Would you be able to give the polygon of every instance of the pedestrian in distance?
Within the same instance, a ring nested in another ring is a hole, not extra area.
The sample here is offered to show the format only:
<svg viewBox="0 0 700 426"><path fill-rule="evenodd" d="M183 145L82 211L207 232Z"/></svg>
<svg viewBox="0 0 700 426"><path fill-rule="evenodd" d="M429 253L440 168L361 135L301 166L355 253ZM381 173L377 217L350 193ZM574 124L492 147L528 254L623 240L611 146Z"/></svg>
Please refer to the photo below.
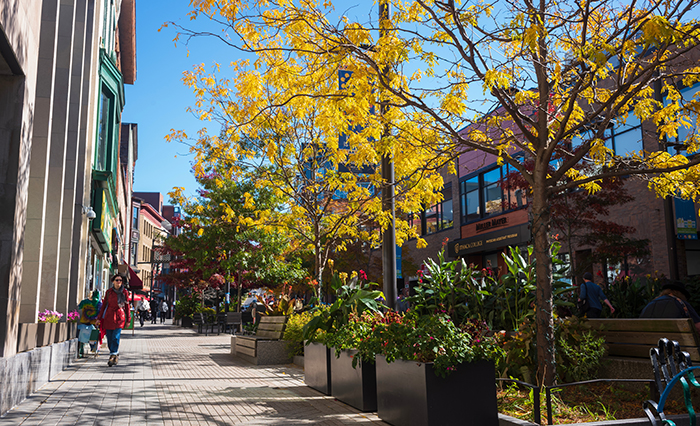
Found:
<svg viewBox="0 0 700 426"><path fill-rule="evenodd" d="M139 315L139 319L141 327L143 327L150 308L148 303L145 299L141 298L138 303L137 306L137 310Z"/></svg>
<svg viewBox="0 0 700 426"><path fill-rule="evenodd" d="M642 311L639 318L691 318L696 328L700 334L700 317L688 301L690 294L686 288L684 283L680 281L671 281L663 285L660 294L648 304Z"/></svg>
<svg viewBox="0 0 700 426"><path fill-rule="evenodd" d="M151 321L152 325L157 323L157 319L159 315L159 305L156 299L152 298L150 302Z"/></svg>
<svg viewBox="0 0 700 426"><path fill-rule="evenodd" d="M168 305L166 301L162 301L160 307L160 316L161 314L160 322L161 324L164 323L167 315L168 309Z"/></svg>
<svg viewBox="0 0 700 426"><path fill-rule="evenodd" d="M584 282L580 287L578 302L587 301L587 305L585 311L580 313L582 317L584 313L589 318L599 318L602 311L602 301L610 308L611 314L615 312L615 309L609 301L599 286L592 281L593 276L590 272L586 272L583 276Z"/></svg>
<svg viewBox="0 0 700 426"><path fill-rule="evenodd" d="M117 365L119 358L119 348L121 332L125 325L130 322L130 308L128 298L128 293L125 287L126 278L120 274L116 274L111 279L112 286L107 291L103 299L101 308L98 314L98 318L100 322L100 328L104 331L110 352L108 366Z"/></svg>

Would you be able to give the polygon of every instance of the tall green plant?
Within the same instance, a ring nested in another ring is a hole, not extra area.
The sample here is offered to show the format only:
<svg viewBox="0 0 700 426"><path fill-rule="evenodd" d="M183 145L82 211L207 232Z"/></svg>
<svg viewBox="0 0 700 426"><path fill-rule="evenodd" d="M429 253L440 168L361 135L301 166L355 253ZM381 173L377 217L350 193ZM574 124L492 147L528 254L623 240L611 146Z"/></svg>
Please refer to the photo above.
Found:
<svg viewBox="0 0 700 426"><path fill-rule="evenodd" d="M387 307L379 300L386 300L382 291L372 289L373 284L363 282L355 272L348 281L347 273L341 273L334 271L330 281L331 289L336 293L336 300L329 308L313 318L304 326L304 339L308 341L318 330L330 333L347 324L351 313L360 314L365 311L378 312Z"/></svg>
<svg viewBox="0 0 700 426"><path fill-rule="evenodd" d="M415 289L415 294L407 299L412 309L423 315L446 313L459 325L470 319L485 321L492 329L515 330L527 319L531 319L535 317L536 285L536 263L533 256L533 246L527 248L527 259L523 257L518 247L510 247L503 257L508 271L499 278L492 276L489 272L467 264L463 259L446 262L443 249L438 253L437 261L430 259L426 260L427 272ZM551 246L552 260L555 267L553 274L553 294L555 307L564 306L574 306L562 296L574 289L564 281L566 271L561 260L556 258L561 246L557 241Z"/></svg>
<svg viewBox="0 0 700 426"><path fill-rule="evenodd" d="M419 285L415 289L415 294L407 298L412 310L421 315L448 314L458 325L471 318L486 320L488 313L486 298L491 295L492 278L469 265L463 260L445 261L444 248L437 255L437 261L430 259L426 260L427 274L421 278Z"/></svg>

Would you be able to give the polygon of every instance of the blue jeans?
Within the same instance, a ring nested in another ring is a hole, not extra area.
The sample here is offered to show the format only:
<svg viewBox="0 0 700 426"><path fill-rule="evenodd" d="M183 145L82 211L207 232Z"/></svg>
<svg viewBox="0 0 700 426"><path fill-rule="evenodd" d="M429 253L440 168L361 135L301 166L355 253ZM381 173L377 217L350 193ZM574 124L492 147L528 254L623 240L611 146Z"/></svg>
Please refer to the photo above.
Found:
<svg viewBox="0 0 700 426"><path fill-rule="evenodd" d="M120 337L122 329L116 329L114 330L106 330L105 336L107 339L108 346L110 351L110 355L119 355L119 347Z"/></svg>

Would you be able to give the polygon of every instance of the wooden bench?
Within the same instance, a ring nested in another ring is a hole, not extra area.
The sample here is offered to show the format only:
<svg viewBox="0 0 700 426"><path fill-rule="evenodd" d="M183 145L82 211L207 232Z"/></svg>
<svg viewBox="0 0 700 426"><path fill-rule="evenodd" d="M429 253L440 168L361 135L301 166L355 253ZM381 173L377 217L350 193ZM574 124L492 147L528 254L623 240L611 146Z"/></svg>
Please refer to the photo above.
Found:
<svg viewBox="0 0 700 426"><path fill-rule="evenodd" d="M211 333L215 332L214 331L214 327L217 326L217 335L220 332L219 327L217 322L208 322L204 314L205 313L200 313L202 312L193 314L193 324L198 326L198 333L203 333L203 329L206 336L208 336L208 331L211 326Z"/></svg>
<svg viewBox="0 0 700 426"><path fill-rule="evenodd" d="M222 312L218 314L218 320L219 328L225 333L230 329L230 333L233 334L235 333L235 326L242 326L242 313L238 312Z"/></svg>
<svg viewBox="0 0 700 426"><path fill-rule="evenodd" d="M286 322L286 316L264 316L260 319L256 335L252 336L237 335L235 341L235 353L238 357L257 365L284 364L291 362L291 358L288 354L287 349L287 342L281 340Z"/></svg>
<svg viewBox="0 0 700 426"><path fill-rule="evenodd" d="M650 348L657 346L660 339L665 338L679 343L681 350L690 354L690 359L695 362L700 362L700 340L691 319L651 319L643 318L641 319L589 319L584 322L593 329L599 330L605 338L609 356L642 359L649 360L650 354Z"/></svg>

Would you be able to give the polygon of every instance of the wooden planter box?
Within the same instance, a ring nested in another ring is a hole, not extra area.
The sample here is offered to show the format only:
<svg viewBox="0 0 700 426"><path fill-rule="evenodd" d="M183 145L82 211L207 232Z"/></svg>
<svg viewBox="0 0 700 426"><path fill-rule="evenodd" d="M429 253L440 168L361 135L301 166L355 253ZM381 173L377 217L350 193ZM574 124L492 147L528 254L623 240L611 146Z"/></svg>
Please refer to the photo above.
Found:
<svg viewBox="0 0 700 426"><path fill-rule="evenodd" d="M479 361L472 363L459 365L456 370L443 379L434 373L432 364L419 363L412 361L397 360L388 364L384 356L378 355L376 360L377 406L378 415L382 420L395 426L406 426L459 425L470 424L482 426L499 426L496 391L494 362L489 361Z"/></svg>
<svg viewBox="0 0 700 426"><path fill-rule="evenodd" d="M304 347L304 380L307 385L327 395L331 395L331 353L329 348L322 344L318 343L310 343Z"/></svg>
<svg viewBox="0 0 700 426"><path fill-rule="evenodd" d="M350 349L341 351L340 356L336 358L335 354L335 350L331 348L331 393L337 399L362 411L377 411L377 405L376 369L374 364L358 362L357 367L352 368L352 356L358 352Z"/></svg>
<svg viewBox="0 0 700 426"><path fill-rule="evenodd" d="M48 346L53 343L54 336L57 323L37 323L37 335L36 346L39 347Z"/></svg>
<svg viewBox="0 0 700 426"><path fill-rule="evenodd" d="M78 331L77 327L78 323L76 322L68 322L67 325L68 329L68 333L67 338L69 340L73 339L78 338Z"/></svg>
<svg viewBox="0 0 700 426"><path fill-rule="evenodd" d="M18 345L17 352L23 352L34 349L36 347L37 339L37 328L38 328L36 323L20 323L18 330L18 340L17 338Z"/></svg>
<svg viewBox="0 0 700 426"><path fill-rule="evenodd" d="M67 340L68 332L68 324L64 322L63 323L59 323L55 324L55 331L53 343L58 343L63 342Z"/></svg>

